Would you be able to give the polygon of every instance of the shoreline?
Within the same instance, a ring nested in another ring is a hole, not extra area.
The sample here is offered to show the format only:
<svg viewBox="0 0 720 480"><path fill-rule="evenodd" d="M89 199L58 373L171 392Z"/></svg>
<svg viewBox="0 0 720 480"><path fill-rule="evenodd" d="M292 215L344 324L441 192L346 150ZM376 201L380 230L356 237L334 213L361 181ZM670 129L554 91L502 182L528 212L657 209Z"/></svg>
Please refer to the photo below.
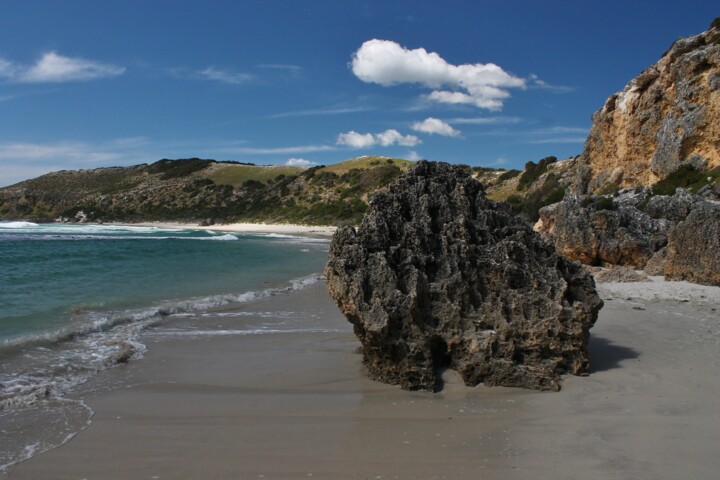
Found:
<svg viewBox="0 0 720 480"><path fill-rule="evenodd" d="M93 424L65 445L18 464L8 472L8 478L309 478L501 478L505 479L608 478L711 478L720 466L714 447L720 442L720 418L714 405L720 390L718 347L720 343L719 289L678 282L653 281L636 284L599 284L598 289L606 303L590 338L591 370L589 377L564 376L561 392L541 392L499 387L465 387L451 370L445 373L445 388L441 393L409 392L367 378L349 324L336 309L322 282L292 293L274 296L229 309L216 309L199 319L174 317L142 336L148 350L144 359L111 369L98 381L102 389L89 384L74 396L95 410ZM260 334L239 334L241 328L297 322L310 330Z"/></svg>
<svg viewBox="0 0 720 480"><path fill-rule="evenodd" d="M114 222L103 223L105 225L147 227L154 227L166 229L187 230L201 230L234 233L262 233L329 237L333 235L338 228L334 226L314 226L295 224L238 223L226 224L217 224L206 226L193 224L170 222L140 222L138 223Z"/></svg>

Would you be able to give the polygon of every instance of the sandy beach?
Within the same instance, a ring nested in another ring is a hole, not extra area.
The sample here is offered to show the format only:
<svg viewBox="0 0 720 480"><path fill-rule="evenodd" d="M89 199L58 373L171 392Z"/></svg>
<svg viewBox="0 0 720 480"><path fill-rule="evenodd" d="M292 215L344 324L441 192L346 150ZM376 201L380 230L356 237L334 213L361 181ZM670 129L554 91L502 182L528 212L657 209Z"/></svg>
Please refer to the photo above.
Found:
<svg viewBox="0 0 720 480"><path fill-rule="evenodd" d="M408 392L369 380L364 374L354 335L321 284L236 307L234 313L217 309L201 318L173 317L141 337L148 349L144 359L109 370L75 394L95 411L91 426L65 445L14 466L7 475L11 479L249 478L547 479L570 478L598 479L617 478L657 479L714 478L720 466L717 446L720 442L719 377L720 289L652 278L654 282L598 285L606 304L593 331L590 346L592 368L589 377L566 377L559 393L543 393L510 388L464 387L449 370L443 393ZM272 315L291 312L312 331L251 335L235 334L252 322Z"/></svg>

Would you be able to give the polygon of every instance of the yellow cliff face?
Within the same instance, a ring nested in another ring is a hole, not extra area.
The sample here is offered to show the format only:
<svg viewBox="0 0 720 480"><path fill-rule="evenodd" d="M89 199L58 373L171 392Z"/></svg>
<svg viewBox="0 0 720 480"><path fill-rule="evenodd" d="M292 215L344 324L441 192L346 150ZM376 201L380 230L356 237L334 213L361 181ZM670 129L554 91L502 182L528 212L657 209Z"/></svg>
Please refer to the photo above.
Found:
<svg viewBox="0 0 720 480"><path fill-rule="evenodd" d="M580 162L585 168L583 174L588 191L595 192L612 185L620 188L650 185L663 178L683 164L692 164L701 169L712 168L720 165L720 29L715 27L699 35L675 42L659 61L645 70L621 91L609 97L602 109L594 114L592 127Z"/></svg>

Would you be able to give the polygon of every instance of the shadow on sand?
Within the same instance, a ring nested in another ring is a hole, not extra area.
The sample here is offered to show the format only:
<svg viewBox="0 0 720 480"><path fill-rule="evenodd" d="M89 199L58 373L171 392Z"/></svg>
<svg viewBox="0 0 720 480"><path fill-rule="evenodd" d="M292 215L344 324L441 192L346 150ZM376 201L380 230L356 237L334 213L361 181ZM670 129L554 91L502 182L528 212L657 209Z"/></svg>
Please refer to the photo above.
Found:
<svg viewBox="0 0 720 480"><path fill-rule="evenodd" d="M640 353L631 348L615 344L609 340L603 337L591 334L588 347L590 359L590 374L618 368L623 360L639 358Z"/></svg>

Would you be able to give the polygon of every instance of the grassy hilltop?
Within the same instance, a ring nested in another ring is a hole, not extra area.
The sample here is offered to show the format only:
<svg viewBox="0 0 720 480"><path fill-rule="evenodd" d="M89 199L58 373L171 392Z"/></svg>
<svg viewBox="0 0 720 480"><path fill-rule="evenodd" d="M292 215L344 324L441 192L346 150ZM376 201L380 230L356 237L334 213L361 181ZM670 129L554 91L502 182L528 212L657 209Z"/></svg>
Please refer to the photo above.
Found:
<svg viewBox="0 0 720 480"><path fill-rule="evenodd" d="M361 157L333 165L308 168L287 166L262 166L202 159L162 160L149 165L55 172L0 189L0 218L50 221L58 217L73 218L81 211L91 220L112 221L203 221L209 219L216 222L259 221L268 222L293 222L311 224L349 224L358 222L367 207L367 194L388 184L411 165L411 161L381 157Z"/></svg>

